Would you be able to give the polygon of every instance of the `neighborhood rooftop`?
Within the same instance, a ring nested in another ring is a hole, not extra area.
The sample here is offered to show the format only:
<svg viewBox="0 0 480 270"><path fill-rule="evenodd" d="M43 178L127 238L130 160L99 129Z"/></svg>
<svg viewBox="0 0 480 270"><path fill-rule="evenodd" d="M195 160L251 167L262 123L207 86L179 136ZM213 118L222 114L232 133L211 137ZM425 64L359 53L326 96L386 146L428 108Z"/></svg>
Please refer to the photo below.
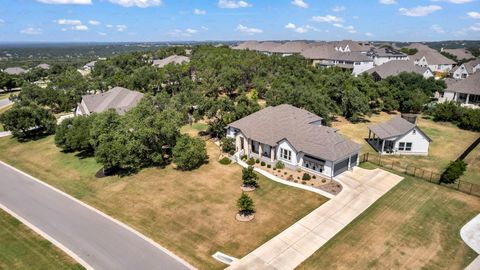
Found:
<svg viewBox="0 0 480 270"><path fill-rule="evenodd" d="M446 57L437 51L433 50L425 50L419 51L414 55L413 55L411 59L418 60L423 59L421 58L425 57L429 65L451 65L456 64L454 61Z"/></svg>
<svg viewBox="0 0 480 270"><path fill-rule="evenodd" d="M337 133L336 129L320 125L322 118L305 110L297 108L290 105L284 104L273 107L268 107L232 123L228 126L241 130L247 137L259 142L274 146L279 142L285 139L299 152L307 153L323 159L335 161L359 150L361 146Z"/></svg>
<svg viewBox="0 0 480 270"><path fill-rule="evenodd" d="M375 67L366 71L369 75L375 73L382 79L391 76L397 75L402 72L412 72L417 74L424 75L428 71L428 67L421 67L414 64L413 62L404 60L393 60L388 62L381 65Z"/></svg>
<svg viewBox="0 0 480 270"><path fill-rule="evenodd" d="M480 72L475 72L475 73L471 75L467 78L462 80L459 80L449 84L448 85L447 89L444 90L447 92L455 92L469 94L480 95Z"/></svg>
<svg viewBox="0 0 480 270"><path fill-rule="evenodd" d="M175 64L179 64L186 63L190 62L190 58L185 56L177 55L172 55L163 59L159 59L153 60L153 65L157 67L161 68L167 65L172 63Z"/></svg>
<svg viewBox="0 0 480 270"><path fill-rule="evenodd" d="M283 44L272 49L271 53L282 53L287 54L300 53L311 46L311 45L305 42L301 41L291 41Z"/></svg>
<svg viewBox="0 0 480 270"><path fill-rule="evenodd" d="M82 96L82 103L85 103L86 109L80 103L79 108L83 114L87 114L97 112L101 112L105 111L109 109L115 109L119 114L123 114L127 111L132 108L143 98L143 94L139 92L130 90L122 87L114 87L108 91L103 93L91 95L86 95ZM85 111L88 110L88 113Z"/></svg>
<svg viewBox="0 0 480 270"><path fill-rule="evenodd" d="M375 135L381 139L386 139L403 135L413 129L416 125L410 122L399 116L395 116L386 122L372 125L368 127Z"/></svg>

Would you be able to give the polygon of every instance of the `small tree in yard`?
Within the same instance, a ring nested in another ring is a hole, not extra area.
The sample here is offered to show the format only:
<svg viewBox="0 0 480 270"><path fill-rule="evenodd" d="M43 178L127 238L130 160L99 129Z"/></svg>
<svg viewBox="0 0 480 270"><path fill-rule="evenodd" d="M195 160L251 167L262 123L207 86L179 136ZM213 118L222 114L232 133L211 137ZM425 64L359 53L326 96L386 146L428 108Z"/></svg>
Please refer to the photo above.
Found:
<svg viewBox="0 0 480 270"><path fill-rule="evenodd" d="M225 137L221 139L220 144L223 152L226 153L233 154L235 151L235 141L233 138L227 137Z"/></svg>
<svg viewBox="0 0 480 270"><path fill-rule="evenodd" d="M40 135L47 135L55 132L56 122L55 116L49 111L35 104L32 104L28 106L22 106L14 105L11 109L0 115L0 123L2 123L5 129L11 131L14 136L23 139Z"/></svg>
<svg viewBox="0 0 480 270"><path fill-rule="evenodd" d="M242 176L243 184L244 186L253 187L257 187L258 185L258 176L254 171L253 167L251 166L247 167L249 168L244 168L242 171Z"/></svg>
<svg viewBox="0 0 480 270"><path fill-rule="evenodd" d="M193 138L185 135L180 137L177 141L176 145L173 149L173 161L179 169L184 170L192 170L199 167L207 161L208 159L205 142L198 138Z"/></svg>
<svg viewBox="0 0 480 270"><path fill-rule="evenodd" d="M462 160L458 160L450 163L448 167L446 169L442 174L440 179L440 183L450 184L455 183L456 180L465 172L467 164Z"/></svg>
<svg viewBox="0 0 480 270"><path fill-rule="evenodd" d="M249 215L253 213L254 211L254 205L253 201L246 193L242 193L241 197L239 198L237 202L237 206L241 215Z"/></svg>

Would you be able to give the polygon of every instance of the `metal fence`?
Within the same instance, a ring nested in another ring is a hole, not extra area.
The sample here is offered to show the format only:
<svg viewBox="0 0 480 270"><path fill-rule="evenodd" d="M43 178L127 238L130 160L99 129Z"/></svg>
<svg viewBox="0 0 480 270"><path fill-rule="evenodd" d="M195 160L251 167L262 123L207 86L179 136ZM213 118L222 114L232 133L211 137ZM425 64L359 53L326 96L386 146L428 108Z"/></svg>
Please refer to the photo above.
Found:
<svg viewBox="0 0 480 270"><path fill-rule="evenodd" d="M360 159L360 163L369 162L388 169L416 177L427 181L432 183L439 184L439 182L441 175L440 173L420 168L410 165L404 165L399 162L380 155L372 155L368 153L364 153ZM443 186L449 187L471 195L480 196L480 185L460 180L457 180L457 182L453 184L440 184Z"/></svg>

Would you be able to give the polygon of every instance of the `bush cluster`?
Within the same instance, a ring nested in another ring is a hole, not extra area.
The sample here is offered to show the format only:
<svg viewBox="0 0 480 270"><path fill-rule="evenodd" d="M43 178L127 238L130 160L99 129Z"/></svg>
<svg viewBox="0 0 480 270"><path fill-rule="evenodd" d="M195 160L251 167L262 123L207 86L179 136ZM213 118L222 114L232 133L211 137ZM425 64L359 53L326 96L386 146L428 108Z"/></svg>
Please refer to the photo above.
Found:
<svg viewBox="0 0 480 270"><path fill-rule="evenodd" d="M461 176L462 176L466 169L467 165L463 160L459 160L455 161L452 161L446 169L442 174L440 179L440 183L450 184L455 183L456 180Z"/></svg>
<svg viewBox="0 0 480 270"><path fill-rule="evenodd" d="M460 106L457 102L445 102L436 105L433 110L432 114L435 121L445 121L455 123L459 127L463 129L471 130L476 131L480 131L480 110L476 109L468 108Z"/></svg>
<svg viewBox="0 0 480 270"><path fill-rule="evenodd" d="M232 162L231 161L228 157L223 157L223 158L219 160L219 163L223 165L228 165Z"/></svg>

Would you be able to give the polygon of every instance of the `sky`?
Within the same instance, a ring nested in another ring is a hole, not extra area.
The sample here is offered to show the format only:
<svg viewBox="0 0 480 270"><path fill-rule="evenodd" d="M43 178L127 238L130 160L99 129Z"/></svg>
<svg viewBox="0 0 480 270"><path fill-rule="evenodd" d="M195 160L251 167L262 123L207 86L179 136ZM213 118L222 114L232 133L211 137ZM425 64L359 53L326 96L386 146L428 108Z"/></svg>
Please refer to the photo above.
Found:
<svg viewBox="0 0 480 270"><path fill-rule="evenodd" d="M415 41L431 41L461 39L480 40L480 0L347 0L343 1L325 0L127 0L1 0L0 11L0 42L121 42L125 41L142 42L171 41L246 40L338 40L342 39L367 40Z"/></svg>

